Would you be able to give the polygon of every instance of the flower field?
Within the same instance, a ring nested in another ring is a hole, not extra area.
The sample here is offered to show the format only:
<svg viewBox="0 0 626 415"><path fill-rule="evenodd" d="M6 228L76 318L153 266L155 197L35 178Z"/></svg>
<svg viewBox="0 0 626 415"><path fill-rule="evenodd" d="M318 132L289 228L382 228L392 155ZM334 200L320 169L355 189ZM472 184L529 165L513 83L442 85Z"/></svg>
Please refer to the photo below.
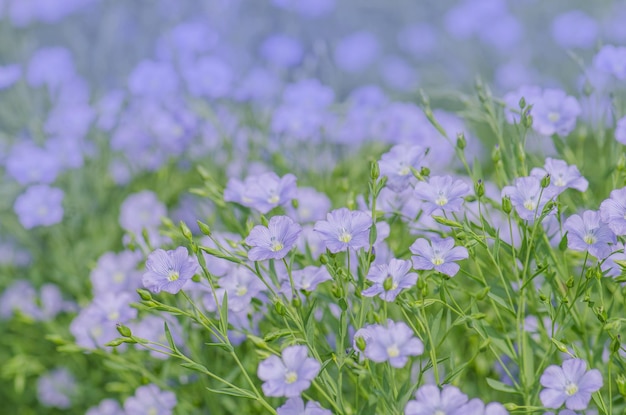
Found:
<svg viewBox="0 0 626 415"><path fill-rule="evenodd" d="M0 414L176 415L223 414L326 415L625 415L626 406L626 5L621 1L451 0L420 2L406 0L0 0Z"/></svg>

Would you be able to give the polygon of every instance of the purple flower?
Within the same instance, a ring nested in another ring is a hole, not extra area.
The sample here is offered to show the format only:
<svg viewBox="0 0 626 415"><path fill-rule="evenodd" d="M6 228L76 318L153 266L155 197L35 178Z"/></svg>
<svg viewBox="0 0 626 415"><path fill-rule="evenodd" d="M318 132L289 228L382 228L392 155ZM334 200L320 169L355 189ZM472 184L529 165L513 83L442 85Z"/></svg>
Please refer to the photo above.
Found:
<svg viewBox="0 0 626 415"><path fill-rule="evenodd" d="M367 276L368 280L374 283L372 286L362 292L362 295L369 297L377 295L385 301L394 301L398 294L404 289L414 286L417 281L418 275L413 272L408 272L411 268L411 261L405 260L400 260L393 258L388 264L377 265L371 268Z"/></svg>
<svg viewBox="0 0 626 415"><path fill-rule="evenodd" d="M224 193L224 200L241 204L248 207L255 209L264 214L278 206L283 206L289 203L296 195L297 190L296 183L296 177L292 174L287 174L281 178L273 172L270 172L246 178L244 182L234 179L229 180Z"/></svg>
<svg viewBox="0 0 626 415"><path fill-rule="evenodd" d="M367 327L368 336L364 336L366 346L364 352L365 356L369 359L375 362L380 363L388 361L391 366L395 368L401 368L405 366L408 361L408 356L417 356L422 354L424 350L423 343L414 334L411 328L405 322L395 322L388 320L387 327L380 325L373 325Z"/></svg>
<svg viewBox="0 0 626 415"><path fill-rule="evenodd" d="M352 73L361 72L373 63L379 53L380 46L377 38L370 32L361 31L352 34L338 41L337 45L334 52L334 60L338 67L344 71Z"/></svg>
<svg viewBox="0 0 626 415"><path fill-rule="evenodd" d="M318 402L312 401L307 402L306 407L302 398L298 397L292 397L287 400L283 406L277 408L277 415L332 415L331 411L321 407Z"/></svg>
<svg viewBox="0 0 626 415"><path fill-rule="evenodd" d="M602 221L606 223L611 230L617 235L626 235L626 187L625 187L611 191L609 199L604 200L600 205L599 209Z"/></svg>
<svg viewBox="0 0 626 415"><path fill-rule="evenodd" d="M569 217L564 224L564 228L567 232L568 248L577 251L587 252L598 259L603 259L610 255L612 250L609 244L616 244L616 236L609 227L601 221L600 212L588 210L584 212L582 217L576 214Z"/></svg>
<svg viewBox="0 0 626 415"><path fill-rule="evenodd" d="M171 63L167 62L158 62L149 60L145 60L138 64L129 76L128 83L129 90L134 95L151 98L163 98L174 94L178 91L179 81L175 70Z"/></svg>
<svg viewBox="0 0 626 415"><path fill-rule="evenodd" d="M571 410L583 410L587 408L592 394L600 389L603 385L603 381L601 373L596 369L586 371L586 362L581 359L570 359L563 362L562 366L551 365L545 370L540 379L540 383L545 389L541 390L540 397L541 401L544 406L550 408L559 408L565 403L566 407Z"/></svg>
<svg viewBox="0 0 626 415"><path fill-rule="evenodd" d="M20 66L16 64L11 65L0 66L0 90L10 87L12 85L20 79L22 75L22 70Z"/></svg>
<svg viewBox="0 0 626 415"><path fill-rule="evenodd" d="M619 277L622 273L622 267L615 261L619 261L622 263L626 263L626 252L624 244L620 242L616 243L618 244L612 246L613 250L611 254L602 262L601 267L602 271L606 273L605 275L612 277Z"/></svg>
<svg viewBox="0 0 626 415"><path fill-rule="evenodd" d="M415 254L412 258L414 268L418 270L429 270L434 269L437 271L452 277L459 271L460 266L452 261L456 261L468 258L468 250L464 247L455 247L453 237L446 238L432 237L430 241L423 238L417 239L410 247L411 252Z"/></svg>
<svg viewBox="0 0 626 415"><path fill-rule="evenodd" d="M597 38L599 30L598 24L596 21L581 10L571 10L557 16L552 23L552 37L558 45L564 48L579 48L588 49L593 47Z"/></svg>
<svg viewBox="0 0 626 415"><path fill-rule="evenodd" d="M304 269L291 271L295 290L302 290L310 292L315 291L318 285L326 281L332 280L332 278L325 267L306 266ZM288 292L291 290L289 281L285 281L282 287L284 291Z"/></svg>
<svg viewBox="0 0 626 415"><path fill-rule="evenodd" d="M299 64L304 54L302 45L298 40L286 35L276 34L265 39L261 45L259 52L269 62L280 67L291 67Z"/></svg>
<svg viewBox="0 0 626 415"><path fill-rule="evenodd" d="M53 47L38 50L33 55L29 63L27 74L27 80L29 85L35 87L46 85L51 89L55 89L72 80L76 77L73 59L69 50L61 47Z"/></svg>
<svg viewBox="0 0 626 415"><path fill-rule="evenodd" d="M626 47L618 47L611 45L604 45L593 59L593 63L594 67L601 71L612 75L619 80L626 80Z"/></svg>
<svg viewBox="0 0 626 415"><path fill-rule="evenodd" d="M200 97L206 97L214 99L225 97L230 93L234 77L231 68L218 57L206 56L193 63L188 65L184 72L185 80L189 91L192 95Z"/></svg>
<svg viewBox="0 0 626 415"><path fill-rule="evenodd" d="M514 186L505 186L502 190L502 196L508 196L513 206L521 219L531 221L533 221L542 214L543 209L548 201L556 196L553 189L547 188L542 188L540 179L533 176L517 178Z"/></svg>
<svg viewBox="0 0 626 415"><path fill-rule="evenodd" d="M12 148L7 160L6 165L7 173L22 185L35 184L33 183L50 184L55 180L60 170L60 164L54 154L38 146L31 142L23 142L17 144Z"/></svg>
<svg viewBox="0 0 626 415"><path fill-rule="evenodd" d="M351 249L356 250L369 246L369 235L372 224L372 220L371 216L364 212L358 211L352 211L346 208L341 208L328 213L325 221L319 221L314 225L314 230L320 234L327 248L334 253Z"/></svg>
<svg viewBox="0 0 626 415"><path fill-rule="evenodd" d="M118 402L112 399L106 399L101 401L99 405L92 407L88 409L85 415L125 415L124 411Z"/></svg>
<svg viewBox="0 0 626 415"><path fill-rule="evenodd" d="M269 397L296 397L300 396L302 392L310 387L312 381L318 374L321 368L320 363L313 358L307 358L308 354L307 347L298 345L285 348L282 352L282 358L273 355L263 361L259 364L257 373L259 378L264 381L262 388L265 395Z"/></svg>
<svg viewBox="0 0 626 415"><path fill-rule="evenodd" d="M259 225L254 227L244 242L253 247L248 253L248 258L252 261L260 261L270 259L283 259L293 247L297 240L302 230L300 226L287 216L275 216L270 219L267 227Z"/></svg>
<svg viewBox="0 0 626 415"><path fill-rule="evenodd" d="M138 387L134 396L128 397L124 403L125 415L171 415L177 403L176 395L170 391L163 391L153 384Z"/></svg>
<svg viewBox="0 0 626 415"><path fill-rule="evenodd" d="M141 286L141 273L137 270L137 266L141 258L141 253L130 251L123 251L119 253L106 252L99 258L96 267L91 271L90 278L94 294L97 295L101 293L110 292L120 293L125 292L133 292Z"/></svg>
<svg viewBox="0 0 626 415"><path fill-rule="evenodd" d="M260 293L266 289L265 286L258 276L246 268L239 266L230 272L225 276L219 279L220 288L216 293L218 298L223 298L223 293L227 293L228 309L236 313L247 309L251 302L252 298L258 298Z"/></svg>
<svg viewBox="0 0 626 415"><path fill-rule="evenodd" d="M624 145L626 145L626 116L624 117L623 117L617 121L617 125L615 131L615 140Z"/></svg>
<svg viewBox="0 0 626 415"><path fill-rule="evenodd" d="M50 226L61 222L64 212L62 204L64 193L61 189L50 187L46 185L35 185L29 187L26 192L18 196L14 204L14 210L17 215L20 222L24 228L29 229L38 226Z"/></svg>
<svg viewBox="0 0 626 415"><path fill-rule="evenodd" d="M50 407L54 407L62 409L67 409L71 407L71 399L77 390L77 385L74 376L65 368L57 368L39 377L37 384L37 396L39 401L43 406Z"/></svg>
<svg viewBox="0 0 626 415"><path fill-rule="evenodd" d="M556 134L561 136L565 136L572 132L576 125L576 120L582 111L581 107L576 98L567 95L564 91L556 89L546 89L534 105L532 109L533 123L533 129L542 135L549 136Z"/></svg>
<svg viewBox="0 0 626 415"><path fill-rule="evenodd" d="M531 176L537 177L540 181L546 174L550 174L551 181L550 182L549 191L554 191L555 194L559 194L568 188L572 188L582 192L586 191L588 187L588 182L580 173L578 169L575 165L569 166L565 161L551 158L546 158L544 168L533 168L531 172Z"/></svg>
<svg viewBox="0 0 626 415"><path fill-rule="evenodd" d="M36 304L37 298L37 294L35 289L30 282L26 280L18 279L8 286L0 296L0 318L7 319L11 318L15 311L19 311L22 314L34 318L38 315L39 311Z"/></svg>
<svg viewBox="0 0 626 415"><path fill-rule="evenodd" d="M298 207L294 208L288 204L286 207L287 214L295 220L302 223L313 222L323 219L331 208L331 202L326 194L319 192L312 188L305 187L303 188L298 188L297 191L296 197L298 201Z"/></svg>
<svg viewBox="0 0 626 415"><path fill-rule="evenodd" d="M191 257L189 257L186 247L179 247L174 250L165 251L161 249L157 249L150 254L146 262L146 266L147 272L143 274L142 281L144 286L154 293L158 293L164 291L175 295L196 272L198 268L197 262Z"/></svg>
<svg viewBox="0 0 626 415"><path fill-rule="evenodd" d="M463 197L469 194L470 190L467 184L461 180L455 180L450 176L433 176L426 182L418 182L415 186L415 193L418 199L424 201L422 209L426 215L430 215L436 210L440 209L446 212L457 212L461 210L463 201Z"/></svg>
<svg viewBox="0 0 626 415"><path fill-rule="evenodd" d="M445 385L440 392L438 387L434 385L424 385L418 389L415 394L416 400L412 400L407 403L404 413L406 415L438 415L442 414L449 415L466 415L463 409L469 398L456 387L451 385Z"/></svg>
<svg viewBox="0 0 626 415"><path fill-rule="evenodd" d="M508 411L506 410L504 406L499 403L491 403L485 406L485 405L480 399L476 398L470 401L462 407L462 411L463 415L509 415Z"/></svg>
<svg viewBox="0 0 626 415"><path fill-rule="evenodd" d="M411 168L419 169L426 154L424 149L420 146L416 146L396 145L388 152L382 155L379 162L380 170L380 175L388 177L387 187L396 192L401 192L407 188L411 183L417 181L412 173Z"/></svg>

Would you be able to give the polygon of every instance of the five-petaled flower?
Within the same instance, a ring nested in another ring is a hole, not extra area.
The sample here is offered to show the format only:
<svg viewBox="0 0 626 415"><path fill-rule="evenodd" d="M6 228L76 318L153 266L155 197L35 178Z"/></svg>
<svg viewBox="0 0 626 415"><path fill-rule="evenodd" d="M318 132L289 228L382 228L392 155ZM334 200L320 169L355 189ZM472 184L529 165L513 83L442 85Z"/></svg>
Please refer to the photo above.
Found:
<svg viewBox="0 0 626 415"><path fill-rule="evenodd" d="M142 280L144 287L155 293L163 291L173 294L177 293L183 286L197 272L198 264L194 259L188 255L188 250L184 247L179 247L174 250L168 250L158 249L152 252L148 257L146 264L147 272L143 274Z"/></svg>
<svg viewBox="0 0 626 415"><path fill-rule="evenodd" d="M461 180L455 180L450 176L432 176L428 182L418 182L415 186L415 193L418 199L423 201L422 209L426 215L430 215L436 210L440 209L446 212L457 212L461 210L464 196L468 195L470 192L469 186Z"/></svg>
<svg viewBox="0 0 626 415"><path fill-rule="evenodd" d="M360 336L365 342L365 348L364 353L367 358L378 363L388 361L391 366L397 368L401 368L405 366L408 361L408 356L414 356L421 355L425 349L420 339L414 336L413 330L404 322L395 322L388 320L387 327L380 325L372 325L358 331L355 335L355 342Z"/></svg>
<svg viewBox="0 0 626 415"><path fill-rule="evenodd" d="M591 255L599 259L603 259L610 255L612 251L610 244L616 244L616 237L607 224L601 221L600 212L588 210L583 213L582 217L576 214L569 217L564 224L564 229L568 232L567 237L568 247L573 250L587 252Z"/></svg>
<svg viewBox="0 0 626 415"><path fill-rule="evenodd" d="M362 295L369 297L377 295L385 301L394 301L398 294L404 289L412 287L416 282L418 277L416 273L410 272L411 266L411 261L405 260L399 260L394 258L390 260L389 264L374 265L371 269L367 276L368 280L373 282L374 284L362 292Z"/></svg>
<svg viewBox="0 0 626 415"><path fill-rule="evenodd" d="M257 374L260 379L264 381L262 388L265 395L273 397L296 397L300 396L302 392L310 387L312 381L318 374L321 368L320 364L316 359L308 357L307 346L296 345L285 348L282 352L282 358L273 355L263 361L259 364Z"/></svg>
<svg viewBox="0 0 626 415"><path fill-rule="evenodd" d="M270 219L267 227L260 225L254 227L246 239L246 243L253 247L248 253L248 258L253 261L258 261L270 259L281 259L285 257L289 251L295 244L302 230L299 224L295 223L289 216L275 216Z"/></svg>
<svg viewBox="0 0 626 415"><path fill-rule="evenodd" d="M340 208L327 214L327 219L324 221L318 221L314 227L314 231L319 233L327 248L333 253L345 251L349 248L355 250L369 246L369 233L373 222L370 215L361 211L352 211L347 208Z"/></svg>
<svg viewBox="0 0 626 415"><path fill-rule="evenodd" d="M412 257L413 265L416 270L429 270L434 269L437 271L452 277L459 271L460 266L454 262L460 260L468 258L469 254L465 247L458 247L454 245L454 240L452 237L446 238L432 237L430 241L423 238L419 238L411 245L410 251L416 255Z"/></svg>
<svg viewBox="0 0 626 415"><path fill-rule="evenodd" d="M541 401L544 406L550 408L559 408L565 403L566 407L571 410L583 410L587 408L592 394L600 389L603 384L602 374L596 368L586 372L586 362L581 359L570 359L563 362L562 366L551 365L545 370L540 379L540 384L546 388L541 391L540 396Z"/></svg>

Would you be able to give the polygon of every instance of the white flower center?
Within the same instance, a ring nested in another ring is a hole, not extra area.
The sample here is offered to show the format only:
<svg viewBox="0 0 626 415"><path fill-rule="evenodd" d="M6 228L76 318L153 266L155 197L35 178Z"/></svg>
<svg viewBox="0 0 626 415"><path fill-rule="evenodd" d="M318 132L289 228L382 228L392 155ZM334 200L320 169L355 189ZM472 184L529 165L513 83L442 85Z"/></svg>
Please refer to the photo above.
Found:
<svg viewBox="0 0 626 415"><path fill-rule="evenodd" d="M411 171L409 167L407 166L401 165L401 167L399 171L398 172L399 175L404 176L408 175L410 172Z"/></svg>
<svg viewBox="0 0 626 415"><path fill-rule="evenodd" d="M177 271L171 270L168 275L167 279L171 282L178 280L180 277L179 273Z"/></svg>
<svg viewBox="0 0 626 415"><path fill-rule="evenodd" d="M446 415L446 413L442 410L437 409L434 413L433 415Z"/></svg>
<svg viewBox="0 0 626 415"><path fill-rule="evenodd" d="M108 314L108 319L111 321L116 321L119 319L120 315L121 314L117 311L114 311Z"/></svg>
<svg viewBox="0 0 626 415"><path fill-rule="evenodd" d="M276 252L282 250L284 247L284 245L273 237L271 238L271 242L270 249L274 252Z"/></svg>
<svg viewBox="0 0 626 415"><path fill-rule="evenodd" d="M290 371L285 374L285 381L287 384L291 384L297 381L298 377L297 373L293 371Z"/></svg>
<svg viewBox="0 0 626 415"><path fill-rule="evenodd" d="M537 205L533 198L530 198L525 201L524 202L524 208L530 211L534 211L536 209Z"/></svg>
<svg viewBox="0 0 626 415"><path fill-rule="evenodd" d="M272 194L267 200L268 203L272 204L276 204L278 203L280 199L278 195L276 194Z"/></svg>
<svg viewBox="0 0 626 415"><path fill-rule="evenodd" d="M559 187L563 187L566 186L566 181L564 180L562 175L558 175L556 179L554 184Z"/></svg>
<svg viewBox="0 0 626 415"><path fill-rule="evenodd" d="M443 206L447 204L448 203L448 199L447 198L444 194L440 192L438 195L437 199L435 201L436 204L440 206Z"/></svg>
<svg viewBox="0 0 626 415"><path fill-rule="evenodd" d="M246 286L244 285L239 285L236 290L236 295L239 296L243 296L247 294L248 290Z"/></svg>
<svg viewBox="0 0 626 415"><path fill-rule="evenodd" d="M352 235L344 229L339 235L339 240L344 243L348 243L351 241L352 237Z"/></svg>
<svg viewBox="0 0 626 415"><path fill-rule="evenodd" d="M387 348L387 353L390 358L394 358L399 356L400 355L400 351L397 346L398 345L393 344Z"/></svg>
<svg viewBox="0 0 626 415"><path fill-rule="evenodd" d="M553 123L555 123L560 120L561 117L559 113L557 112L550 112L548 115L548 120Z"/></svg>
<svg viewBox="0 0 626 415"><path fill-rule="evenodd" d="M571 382L565 386L565 391L568 396L571 396L577 393L578 391L578 387L575 383Z"/></svg>
<svg viewBox="0 0 626 415"><path fill-rule="evenodd" d="M445 262L441 255L435 254L432 259L431 261L433 264L433 265L437 266L441 265Z"/></svg>
<svg viewBox="0 0 626 415"><path fill-rule="evenodd" d="M596 243L597 242L597 238L592 234L586 234L583 239L585 243L589 244L587 245L592 245Z"/></svg>
<svg viewBox="0 0 626 415"><path fill-rule="evenodd" d="M125 274L119 271L115 273L114 273L112 277L113 281L117 283L120 283L124 281L125 279Z"/></svg>

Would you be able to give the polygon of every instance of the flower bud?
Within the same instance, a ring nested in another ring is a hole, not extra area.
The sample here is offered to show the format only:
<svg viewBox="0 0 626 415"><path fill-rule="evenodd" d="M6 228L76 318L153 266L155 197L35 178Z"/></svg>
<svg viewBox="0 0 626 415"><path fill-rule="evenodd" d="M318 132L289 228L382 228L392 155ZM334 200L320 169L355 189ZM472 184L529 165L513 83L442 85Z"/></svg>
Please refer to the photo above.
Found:
<svg viewBox="0 0 626 415"><path fill-rule="evenodd" d="M299 205L299 203L298 199L295 199L295 198L291 200L291 204L294 209L298 209Z"/></svg>
<svg viewBox="0 0 626 415"><path fill-rule="evenodd" d="M376 181L380 176L380 170L379 165L377 161L373 161L371 164L370 173L370 178L374 181Z"/></svg>
<svg viewBox="0 0 626 415"><path fill-rule="evenodd" d="M532 115L528 114L527 113L525 117L523 117L523 124L526 129L530 129L531 128L533 123L533 119Z"/></svg>
<svg viewBox="0 0 626 415"><path fill-rule="evenodd" d="M279 316L284 316L288 313L287 312L285 305L280 301L277 301L274 305L275 310Z"/></svg>
<svg viewBox="0 0 626 415"><path fill-rule="evenodd" d="M201 232L205 235L207 236L211 236L211 232L210 227L206 224L198 220L197 219L197 223Z"/></svg>
<svg viewBox="0 0 626 415"><path fill-rule="evenodd" d="M492 161L495 163L501 160L501 151L499 145L495 145L491 155L492 157Z"/></svg>
<svg viewBox="0 0 626 415"><path fill-rule="evenodd" d="M480 198L485 195L485 190L483 181L480 179L475 183L474 187L476 196L479 198Z"/></svg>
<svg viewBox="0 0 626 415"><path fill-rule="evenodd" d="M518 103L520 110L523 110L526 106L526 101L524 97L522 96L519 101Z"/></svg>
<svg viewBox="0 0 626 415"><path fill-rule="evenodd" d="M551 176L548 172L541 180L541 187L543 188L547 188L550 184L551 180Z"/></svg>
<svg viewBox="0 0 626 415"><path fill-rule="evenodd" d="M119 323L115 325L118 332L119 332L121 336L126 337L131 337L132 335L132 333L130 329L126 326Z"/></svg>
<svg viewBox="0 0 626 415"><path fill-rule="evenodd" d="M502 200L502 209L504 213L508 215L511 213L512 209L512 204L509 196L505 196Z"/></svg>
<svg viewBox="0 0 626 415"><path fill-rule="evenodd" d="M191 231L187 225L181 220L179 223L179 227L183 235L188 241L192 241L193 240L193 236Z"/></svg>
<svg viewBox="0 0 626 415"><path fill-rule="evenodd" d="M358 338L357 336L355 342L358 349L359 350L362 352L365 350L366 346L366 342L364 338L360 336Z"/></svg>
<svg viewBox="0 0 626 415"><path fill-rule="evenodd" d="M328 256L325 254L321 254L319 259L321 264L325 265L328 264L329 260Z"/></svg>
<svg viewBox="0 0 626 415"><path fill-rule="evenodd" d="M145 301L149 301L152 300L152 297L150 292L144 289L138 289L136 290L141 299Z"/></svg>
<svg viewBox="0 0 626 415"><path fill-rule="evenodd" d="M389 291L392 290L394 282L392 276L387 276L384 281L383 283L383 287L385 291Z"/></svg>
<svg viewBox="0 0 626 415"><path fill-rule="evenodd" d="M457 136L456 147L461 150L465 149L466 147L467 142L465 138L463 132L457 134Z"/></svg>
<svg viewBox="0 0 626 415"><path fill-rule="evenodd" d="M626 377L622 374L621 374L617 376L616 381L616 382L619 392L622 396L626 397Z"/></svg>

